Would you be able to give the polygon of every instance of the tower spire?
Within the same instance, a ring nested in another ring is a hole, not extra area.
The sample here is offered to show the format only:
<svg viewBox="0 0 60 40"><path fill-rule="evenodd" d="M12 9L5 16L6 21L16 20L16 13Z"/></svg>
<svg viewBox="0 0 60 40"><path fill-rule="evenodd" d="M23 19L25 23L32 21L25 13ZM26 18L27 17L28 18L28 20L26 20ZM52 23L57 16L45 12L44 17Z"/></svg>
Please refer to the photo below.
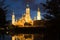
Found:
<svg viewBox="0 0 60 40"><path fill-rule="evenodd" d="M26 5L26 13L30 14L30 8L28 2Z"/></svg>
<svg viewBox="0 0 60 40"><path fill-rule="evenodd" d="M38 11L40 11L39 7L38 6Z"/></svg>
<svg viewBox="0 0 60 40"><path fill-rule="evenodd" d="M13 9L12 15L14 15L14 11Z"/></svg>
<svg viewBox="0 0 60 40"><path fill-rule="evenodd" d="M29 2L27 2L26 7L29 7Z"/></svg>
<svg viewBox="0 0 60 40"><path fill-rule="evenodd" d="M32 24L32 20L30 14L30 8L28 3L25 5L27 6L26 9L25 20L25 22Z"/></svg>
<svg viewBox="0 0 60 40"><path fill-rule="evenodd" d="M37 20L41 20L41 15L39 7L38 6L37 16Z"/></svg>
<svg viewBox="0 0 60 40"><path fill-rule="evenodd" d="M12 16L12 25L15 25L15 18L14 11L13 9Z"/></svg>

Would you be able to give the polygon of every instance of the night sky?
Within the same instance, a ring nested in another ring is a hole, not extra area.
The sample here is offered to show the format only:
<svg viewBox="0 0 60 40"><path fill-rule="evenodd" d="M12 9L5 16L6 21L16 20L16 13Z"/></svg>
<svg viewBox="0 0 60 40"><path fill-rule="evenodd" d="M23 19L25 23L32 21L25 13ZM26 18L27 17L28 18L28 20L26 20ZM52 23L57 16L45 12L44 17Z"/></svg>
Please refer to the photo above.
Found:
<svg viewBox="0 0 60 40"><path fill-rule="evenodd" d="M39 3L45 3L47 1L45 0L6 0L5 3L7 5L9 5L8 10L7 14L8 12L7 16L7 20L11 20L11 15L13 10L14 10L16 18L17 19L21 18L22 16L25 12L27 2L28 2L31 10L31 17L32 19L36 16L37 12L38 5L40 8L42 18L45 18L42 16L46 13L42 11L44 10L43 9L41 4Z"/></svg>

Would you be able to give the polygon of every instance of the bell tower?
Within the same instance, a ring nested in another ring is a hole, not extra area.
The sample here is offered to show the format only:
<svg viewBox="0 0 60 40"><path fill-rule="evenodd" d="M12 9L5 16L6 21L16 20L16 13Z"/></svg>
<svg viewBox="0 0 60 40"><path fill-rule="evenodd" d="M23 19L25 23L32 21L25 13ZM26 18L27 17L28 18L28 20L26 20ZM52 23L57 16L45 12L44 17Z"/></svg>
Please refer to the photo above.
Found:
<svg viewBox="0 0 60 40"><path fill-rule="evenodd" d="M38 7L37 16L37 20L41 20L41 16L40 9Z"/></svg>
<svg viewBox="0 0 60 40"><path fill-rule="evenodd" d="M15 25L15 19L14 10L12 13L12 25Z"/></svg>
<svg viewBox="0 0 60 40"><path fill-rule="evenodd" d="M32 21L32 20L30 16L30 8L28 3L26 6L25 18L25 22L30 23L31 25Z"/></svg>

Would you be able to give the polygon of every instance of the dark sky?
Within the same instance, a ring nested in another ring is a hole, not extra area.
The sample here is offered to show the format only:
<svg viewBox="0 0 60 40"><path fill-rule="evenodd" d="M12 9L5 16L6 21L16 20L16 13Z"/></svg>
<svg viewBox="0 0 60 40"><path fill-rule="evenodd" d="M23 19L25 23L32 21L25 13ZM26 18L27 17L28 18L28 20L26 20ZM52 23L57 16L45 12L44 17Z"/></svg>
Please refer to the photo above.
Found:
<svg viewBox="0 0 60 40"><path fill-rule="evenodd" d="M31 10L31 14L32 20L34 17L34 15L35 17L37 13L37 9L39 5L41 13L42 18L43 18L42 14L43 15L46 13L42 11L44 10L41 9L43 9L41 4L39 3L45 3L47 1L45 0L6 0L5 3L7 5L9 5L9 10L7 16L7 20L12 20L11 19L11 15L13 10L14 10L16 18L17 19L22 18L20 17L24 14L26 7L27 2L28 2ZM10 19L8 19L8 18L9 18Z"/></svg>

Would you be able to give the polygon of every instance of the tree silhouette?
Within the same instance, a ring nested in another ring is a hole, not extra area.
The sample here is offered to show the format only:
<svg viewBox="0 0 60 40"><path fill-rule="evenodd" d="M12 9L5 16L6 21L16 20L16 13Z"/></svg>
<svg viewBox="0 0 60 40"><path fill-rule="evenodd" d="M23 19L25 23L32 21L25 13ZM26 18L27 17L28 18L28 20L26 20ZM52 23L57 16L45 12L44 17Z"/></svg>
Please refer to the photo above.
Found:
<svg viewBox="0 0 60 40"><path fill-rule="evenodd" d="M6 1L4 0L0 0L0 27L1 27L5 28L6 20L6 16L7 12L8 8L7 10L8 7L9 6L4 3ZM4 33L7 31L5 30L1 32L2 38L2 40L6 40L3 38L5 38Z"/></svg>
<svg viewBox="0 0 60 40"><path fill-rule="evenodd" d="M5 0L1 0L0 3L0 25L1 27L5 25L6 23L6 17L8 5L4 4Z"/></svg>
<svg viewBox="0 0 60 40"><path fill-rule="evenodd" d="M53 23L54 26L58 26L60 22L59 19L60 21L60 0L46 0L48 1L44 4L43 2L42 4L44 8L44 10L48 11L47 12L47 14L43 16L47 19L50 19L50 22L52 22L51 25Z"/></svg>
<svg viewBox="0 0 60 40"><path fill-rule="evenodd" d="M47 14L45 15L50 14L47 16L52 17L51 15L55 16L53 17L55 18L59 18L60 16L60 0L47 0L46 4L43 4L42 2L42 4L44 8L45 10L46 8ZM47 17L46 16L46 18L47 18ZM49 17L49 19L50 19L50 18Z"/></svg>
<svg viewBox="0 0 60 40"><path fill-rule="evenodd" d="M60 27L60 0L47 0L47 2L44 4L44 3L41 3L43 5L44 10L46 10L47 14L43 16L47 19L50 19L50 21L49 21L51 25L50 27L48 27L47 32L48 35L47 35L47 38L48 40L59 40L58 34L59 35L59 29L60 29L59 27ZM49 15L48 14L49 14ZM52 16L51 16L52 15ZM54 16L54 17L53 16ZM52 19L53 18L53 19ZM45 37L46 38L46 37Z"/></svg>

